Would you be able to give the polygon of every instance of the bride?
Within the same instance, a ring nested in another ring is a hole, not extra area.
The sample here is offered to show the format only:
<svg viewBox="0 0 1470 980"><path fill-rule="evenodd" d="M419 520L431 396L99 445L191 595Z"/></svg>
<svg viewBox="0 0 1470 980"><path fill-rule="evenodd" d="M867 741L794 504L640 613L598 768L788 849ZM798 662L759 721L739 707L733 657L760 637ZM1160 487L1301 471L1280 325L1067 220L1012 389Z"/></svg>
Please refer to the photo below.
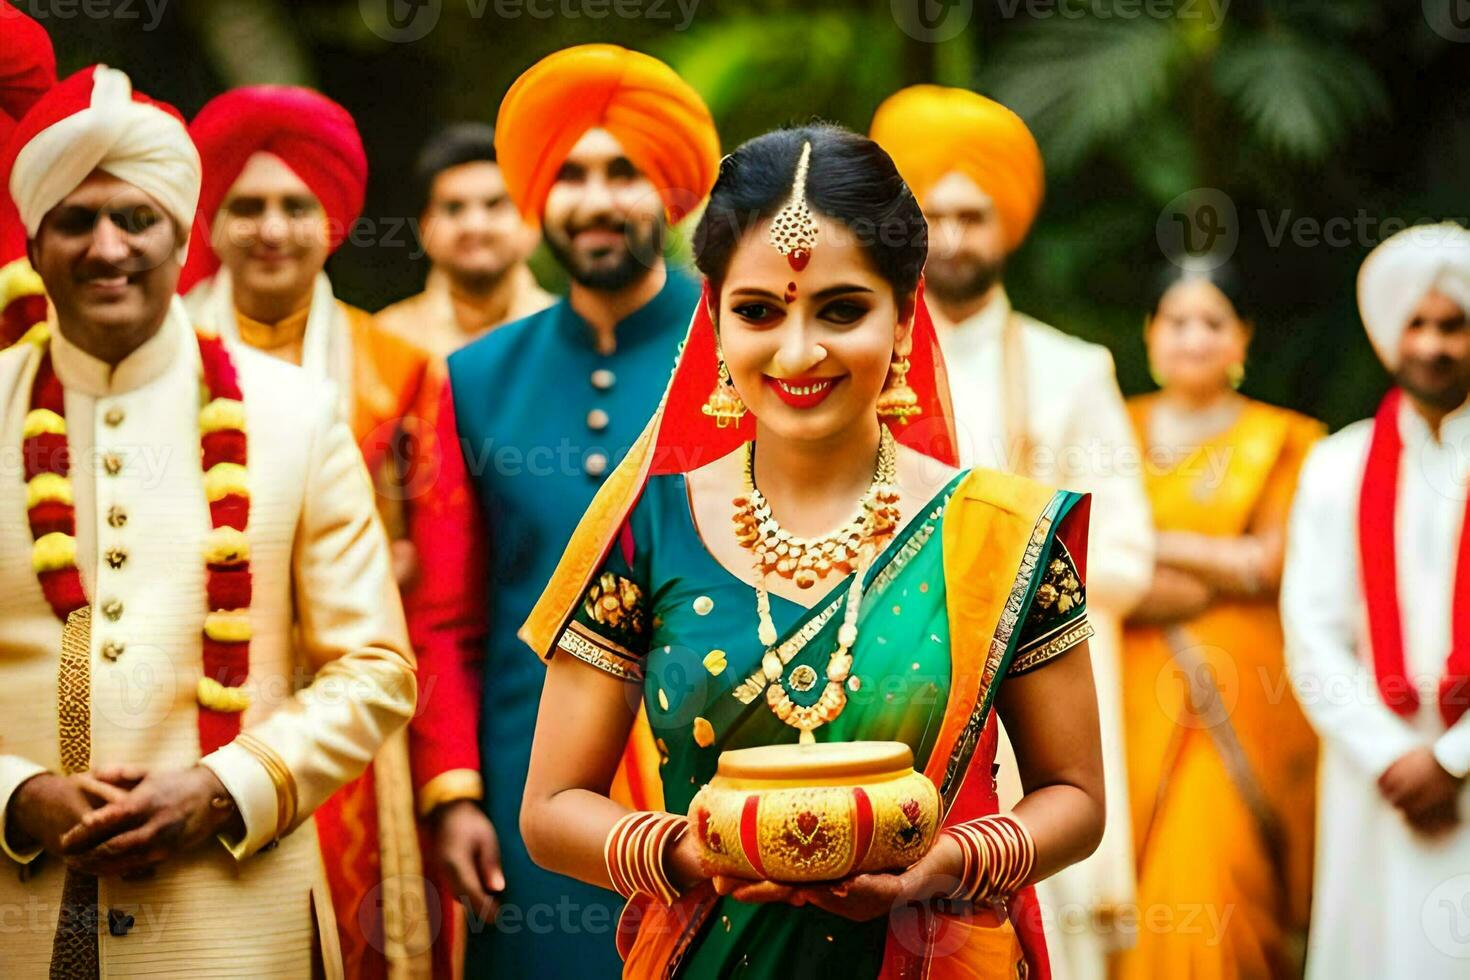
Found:
<svg viewBox="0 0 1470 980"><path fill-rule="evenodd" d="M693 242L706 291L659 412L590 508L522 635L548 662L521 819L530 855L546 868L622 892L633 900L617 934L627 976L1048 976L1033 883L1088 855L1100 840L1104 810L1097 716L1088 654L1085 585L1088 498L992 471L958 471L947 384L921 288L928 229L912 195L877 144L838 127L818 125L776 131L748 142L726 158ZM701 864L699 831L686 834L688 806L725 750L792 742L902 741L939 791L942 832L908 870L803 886L712 877ZM1014 739L1025 796L1009 814L996 812L994 708ZM634 812L610 796L615 776L644 810Z"/></svg>

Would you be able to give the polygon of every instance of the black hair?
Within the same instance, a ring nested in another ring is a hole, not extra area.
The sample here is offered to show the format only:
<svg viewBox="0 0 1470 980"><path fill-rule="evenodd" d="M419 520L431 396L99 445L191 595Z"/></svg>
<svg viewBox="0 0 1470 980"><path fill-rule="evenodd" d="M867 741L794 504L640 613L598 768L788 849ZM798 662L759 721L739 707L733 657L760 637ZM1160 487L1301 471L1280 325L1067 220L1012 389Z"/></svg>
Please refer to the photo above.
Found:
<svg viewBox="0 0 1470 980"><path fill-rule="evenodd" d="M1255 311L1246 289L1244 280L1233 263L1227 261L1216 264L1192 264L1186 261L1183 265L1167 261L1154 275L1148 302L1149 319L1156 317L1161 303L1166 293L1177 284L1188 281L1202 280L1214 285L1231 304L1238 318L1244 323L1252 322Z"/></svg>
<svg viewBox="0 0 1470 980"><path fill-rule="evenodd" d="M496 162L493 126L477 122L462 122L447 126L434 134L422 147L416 161L414 170L420 201L427 206L435 179L445 170L470 162Z"/></svg>
<svg viewBox="0 0 1470 980"><path fill-rule="evenodd" d="M789 198L803 145L811 144L805 191L807 205L816 213L842 222L863 246L900 303L906 301L916 288L927 254L927 225L917 202L887 153L872 140L832 124L819 123L777 130L745 142L723 160L707 206L694 234L693 247L697 268L718 287L728 269L735 246L751 227L776 213Z"/></svg>

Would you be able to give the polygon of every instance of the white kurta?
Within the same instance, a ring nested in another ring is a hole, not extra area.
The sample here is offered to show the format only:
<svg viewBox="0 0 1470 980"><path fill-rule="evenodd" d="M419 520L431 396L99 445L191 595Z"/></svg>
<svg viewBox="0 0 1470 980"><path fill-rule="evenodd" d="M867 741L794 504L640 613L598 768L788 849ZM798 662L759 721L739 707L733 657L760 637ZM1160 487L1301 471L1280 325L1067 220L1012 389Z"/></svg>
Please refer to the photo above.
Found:
<svg viewBox="0 0 1470 980"><path fill-rule="evenodd" d="M1088 618L1097 631L1090 644L1102 731L1108 813L1104 840L1092 857L1047 880L1038 887L1054 975L1060 980L1100 980L1107 975L1106 953L1132 940L1094 922L1095 910L1132 907L1136 899L1136 878L1121 718L1121 622L1148 589L1152 574L1154 531L1140 468L1141 456L1108 350L1016 312L1001 290L978 315L941 333L964 465L1023 471L1035 479L1093 495L1087 566ZM1028 458L1020 461L1008 431L1004 399L1005 358L1004 330L1011 317L1020 330L1021 380L1025 393ZM999 752L1002 805L1013 804L1021 795L1013 754L1003 736Z"/></svg>
<svg viewBox="0 0 1470 980"><path fill-rule="evenodd" d="M308 976L319 937L329 975L336 975L335 937L312 813L341 785L360 774L387 737L406 723L415 703L413 660L369 483L348 428L335 418L333 393L295 368L251 351L235 352L248 432L253 633L243 737L201 759L194 692L201 672L201 632L207 606L203 546L210 528L199 443L199 353L179 302L159 332L113 368L55 335L51 359L63 385L76 515L77 560L92 606L90 677L92 765L129 763L160 771L204 764L217 774L243 814L245 837L225 847L212 841L173 859L147 879L99 881L100 908L134 915L135 927L117 935L103 928L99 940L102 976ZM0 354L0 636L0 978L46 976L64 871L59 859L12 849L3 835L15 788L42 770L60 770L58 672L62 630L33 572L20 446L39 354L29 343Z"/></svg>
<svg viewBox="0 0 1470 980"><path fill-rule="evenodd" d="M1411 721L1394 714L1379 698L1374 678L1361 583L1357 524L1359 492L1372 430L1372 421L1359 421L1317 445L1304 466L1293 510L1281 597L1288 666L1300 702L1322 739L1314 904L1307 964L1308 980L1430 980L1470 977L1470 824L1433 841L1415 832L1381 795L1375 782L1391 763L1416 747L1431 745L1442 766L1458 776L1470 769L1470 714L1446 732L1437 708L1437 689L1449 651L1451 602L1456 553L1466 501L1465 447L1470 446L1470 405L1444 420L1438 440L1406 397L1398 419L1404 442L1396 519L1397 578L1408 672L1421 693L1421 709ZM1461 821L1470 820L1470 797L1461 796Z"/></svg>

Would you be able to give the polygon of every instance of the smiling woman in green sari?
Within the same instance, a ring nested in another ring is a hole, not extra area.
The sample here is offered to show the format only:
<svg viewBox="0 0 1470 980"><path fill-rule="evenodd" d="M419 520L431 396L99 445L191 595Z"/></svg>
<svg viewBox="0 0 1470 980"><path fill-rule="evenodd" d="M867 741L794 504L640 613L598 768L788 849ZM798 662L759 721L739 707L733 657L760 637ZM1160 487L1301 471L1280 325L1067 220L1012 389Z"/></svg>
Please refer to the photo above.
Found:
<svg viewBox="0 0 1470 980"><path fill-rule="evenodd" d="M1048 977L1043 930L1029 885L1090 853L1103 828L1102 780L1085 604L1087 498L993 472L956 470L945 374L919 286L927 233L920 211L884 152L868 140L832 126L771 132L727 157L694 243L707 290L658 415L591 507L522 636L549 662L521 820L530 854L545 867L632 895L618 938L627 976L785 976L832 969L846 976ZM941 834L910 869L803 886L711 877L699 858L708 831L685 834L683 816L724 750L798 742L900 741L939 790ZM1025 797L1009 815L996 813L993 707L1015 740ZM624 757L632 798L652 813L633 814L609 795Z"/></svg>

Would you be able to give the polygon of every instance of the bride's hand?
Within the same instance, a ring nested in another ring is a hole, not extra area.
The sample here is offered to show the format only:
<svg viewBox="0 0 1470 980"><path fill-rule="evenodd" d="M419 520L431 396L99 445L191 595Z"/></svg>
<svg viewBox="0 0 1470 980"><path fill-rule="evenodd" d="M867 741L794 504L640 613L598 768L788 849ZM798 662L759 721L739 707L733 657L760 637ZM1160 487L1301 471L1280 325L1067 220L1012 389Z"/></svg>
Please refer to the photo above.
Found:
<svg viewBox="0 0 1470 980"><path fill-rule="evenodd" d="M701 855L701 850L693 833L687 833L667 853L665 861L665 870L680 894L711 877L704 865Z"/></svg>
<svg viewBox="0 0 1470 980"><path fill-rule="evenodd" d="M714 876L712 883L717 893L751 904L783 903L795 906L812 905L854 921L867 921L891 914L896 908L908 902L923 901L949 894L955 888L963 859L958 844L948 837L940 837L924 858L902 873L863 874L830 884L796 885Z"/></svg>
<svg viewBox="0 0 1470 980"><path fill-rule="evenodd" d="M801 887L769 881L757 881L720 875L716 875L711 880L717 894L750 904L784 903L799 906L808 904Z"/></svg>
<svg viewBox="0 0 1470 980"><path fill-rule="evenodd" d="M958 843L943 835L919 862L901 873L879 873L861 874L833 884L804 886L797 890L800 901L791 904L809 904L853 921L868 921L889 915L902 905L946 896L955 889L963 859Z"/></svg>

